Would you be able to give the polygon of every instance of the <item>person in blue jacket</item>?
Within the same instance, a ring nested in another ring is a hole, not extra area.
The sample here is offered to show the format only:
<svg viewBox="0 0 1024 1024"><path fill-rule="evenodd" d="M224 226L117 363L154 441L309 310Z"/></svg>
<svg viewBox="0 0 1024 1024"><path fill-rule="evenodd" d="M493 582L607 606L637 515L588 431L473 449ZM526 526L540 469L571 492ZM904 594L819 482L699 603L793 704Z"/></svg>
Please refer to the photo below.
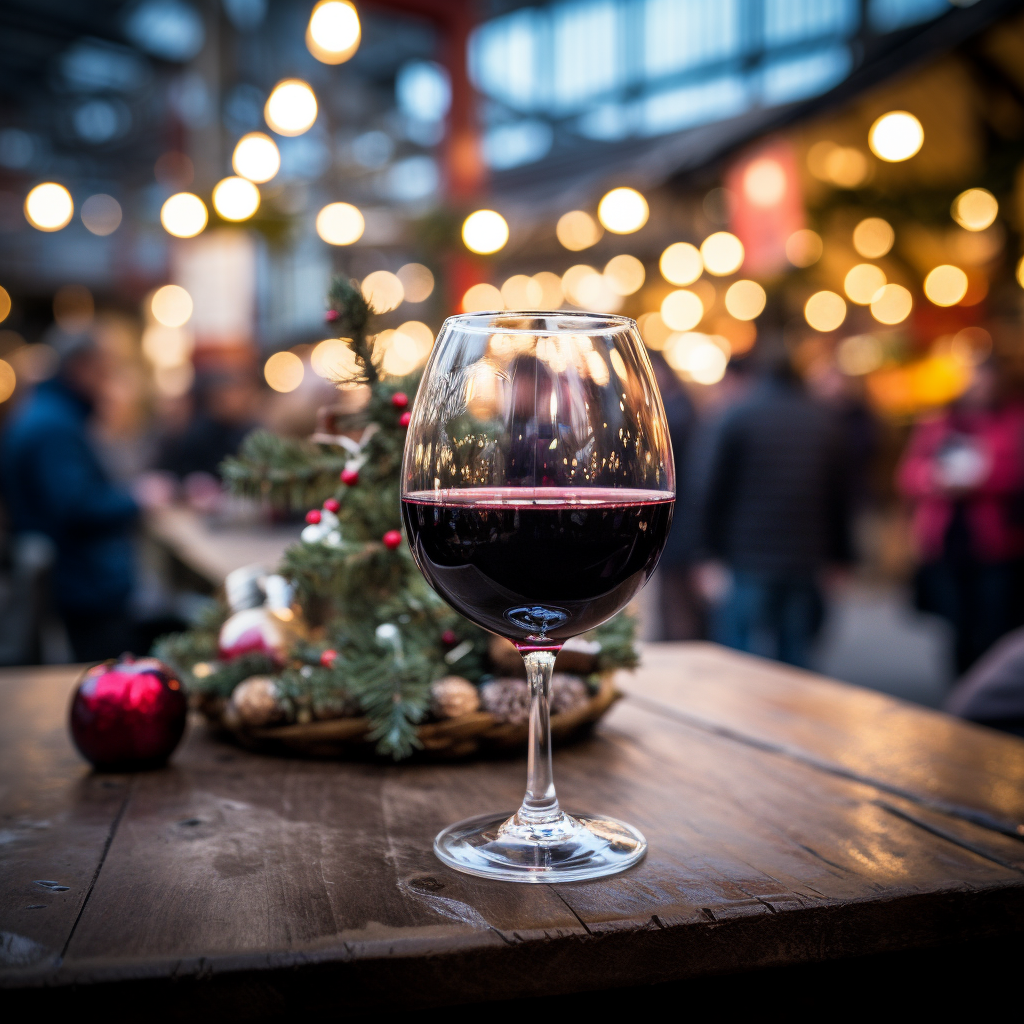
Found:
<svg viewBox="0 0 1024 1024"><path fill-rule="evenodd" d="M60 338L61 363L57 376L40 384L11 415L0 438L0 486L13 533L38 532L50 537L57 550L51 580L52 598L64 622L76 660L92 661L115 656L132 646L132 627L127 605L134 581L132 533L140 508L129 493L111 483L88 439L87 422L108 370L108 359L88 334Z"/></svg>

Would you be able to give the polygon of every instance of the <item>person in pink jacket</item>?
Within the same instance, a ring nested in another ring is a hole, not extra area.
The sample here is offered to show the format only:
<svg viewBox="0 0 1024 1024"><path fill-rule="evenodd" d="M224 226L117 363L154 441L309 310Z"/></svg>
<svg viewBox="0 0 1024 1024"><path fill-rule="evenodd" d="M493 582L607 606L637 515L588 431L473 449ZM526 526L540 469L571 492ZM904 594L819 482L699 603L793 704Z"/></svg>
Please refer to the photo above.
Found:
<svg viewBox="0 0 1024 1024"><path fill-rule="evenodd" d="M1021 514L1024 485L1024 406L998 401L995 368L989 363L977 367L971 385L962 397L945 411L923 419L916 425L897 473L898 490L913 504L912 529L920 563L917 581L918 607L949 619L955 631L957 670L962 674L1001 636L1018 624L1018 576L1024 549L1024 518Z"/></svg>

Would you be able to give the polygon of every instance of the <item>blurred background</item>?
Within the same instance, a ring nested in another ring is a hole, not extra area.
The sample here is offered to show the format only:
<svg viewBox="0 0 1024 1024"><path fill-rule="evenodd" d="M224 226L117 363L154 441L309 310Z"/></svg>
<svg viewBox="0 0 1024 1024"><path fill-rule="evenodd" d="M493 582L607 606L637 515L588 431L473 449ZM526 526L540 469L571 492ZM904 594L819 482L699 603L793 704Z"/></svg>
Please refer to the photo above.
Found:
<svg viewBox="0 0 1024 1024"><path fill-rule="evenodd" d="M256 424L296 437L312 435L349 357L323 316L331 275L353 277L385 318L385 372L400 376L423 364L444 317L460 310L585 308L637 318L672 419L680 481L679 515L664 563L637 608L648 639L716 639L938 707L958 675L1024 618L1024 272L1024 20L1017 3L985 0L564 0L528 4L505 0L131 0L4 0L0 15L0 664L60 662L110 656L191 621L231 569L257 560L272 565L302 525L224 496L217 468Z"/></svg>

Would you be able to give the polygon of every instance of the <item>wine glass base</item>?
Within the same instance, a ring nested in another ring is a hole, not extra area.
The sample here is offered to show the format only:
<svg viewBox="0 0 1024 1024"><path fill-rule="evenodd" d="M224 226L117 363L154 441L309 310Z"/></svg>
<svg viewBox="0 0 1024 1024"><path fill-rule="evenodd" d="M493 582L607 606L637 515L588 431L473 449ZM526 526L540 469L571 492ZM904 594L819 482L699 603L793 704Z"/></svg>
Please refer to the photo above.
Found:
<svg viewBox="0 0 1024 1024"><path fill-rule="evenodd" d="M647 850L647 841L637 829L614 818L604 816L563 814L553 822L537 825L520 823L507 813L480 815L457 822L439 833L434 842L434 851L442 862L457 870L482 877L525 883L547 883L586 880L619 873L640 861Z"/></svg>

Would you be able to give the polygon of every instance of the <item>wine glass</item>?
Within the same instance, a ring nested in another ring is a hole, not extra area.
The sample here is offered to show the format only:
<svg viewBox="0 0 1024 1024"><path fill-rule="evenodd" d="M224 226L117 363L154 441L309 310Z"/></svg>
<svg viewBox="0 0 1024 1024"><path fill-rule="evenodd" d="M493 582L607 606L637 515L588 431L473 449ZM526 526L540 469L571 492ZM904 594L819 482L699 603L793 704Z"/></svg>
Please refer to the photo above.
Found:
<svg viewBox="0 0 1024 1024"><path fill-rule="evenodd" d="M405 448L402 475L403 516L414 559L431 586L464 617L512 642L524 658L531 695L527 791L519 811L483 814L454 824L437 835L433 849L444 863L474 875L524 882L574 881L616 873L639 861L647 847L640 831L607 815L568 814L559 807L552 776L549 710L551 676L557 653L565 641L599 625L623 608L650 578L664 545L674 507L673 461L665 414L652 369L634 321L623 317L571 312L482 312L450 317L441 329L416 397Z"/></svg>

